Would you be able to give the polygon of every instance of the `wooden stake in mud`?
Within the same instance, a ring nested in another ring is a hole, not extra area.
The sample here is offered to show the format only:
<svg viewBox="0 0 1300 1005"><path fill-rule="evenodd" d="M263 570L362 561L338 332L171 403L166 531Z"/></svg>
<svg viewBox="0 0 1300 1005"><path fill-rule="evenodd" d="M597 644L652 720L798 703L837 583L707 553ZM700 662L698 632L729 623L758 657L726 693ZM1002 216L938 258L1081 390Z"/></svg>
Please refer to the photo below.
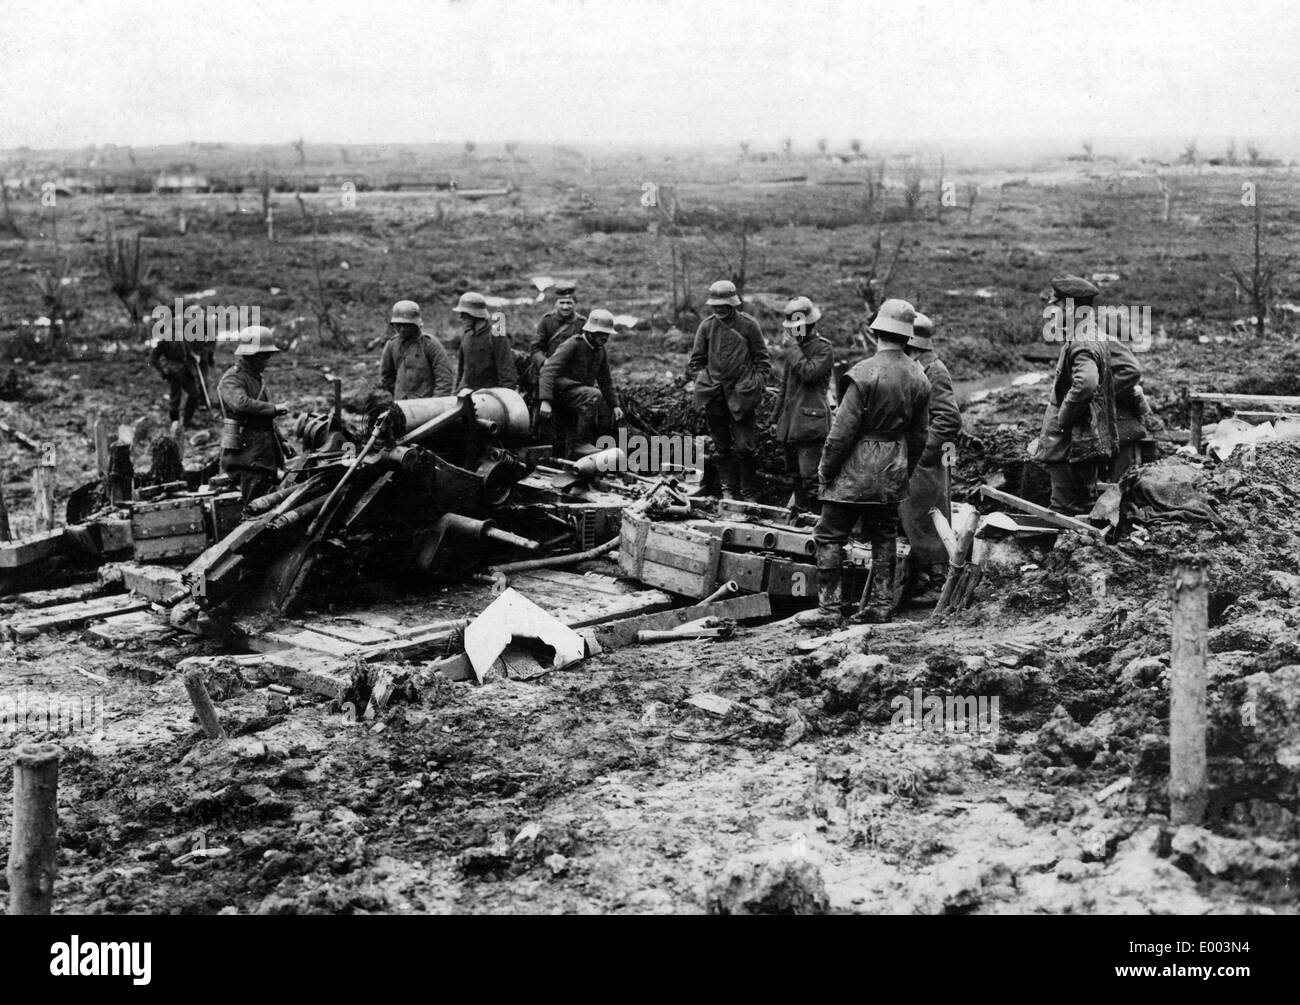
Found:
<svg viewBox="0 0 1300 1005"><path fill-rule="evenodd" d="M220 723L216 710L204 684L202 671L195 669L187 673L184 679L185 687L194 706L205 735L208 739L221 739L227 736Z"/></svg>
<svg viewBox="0 0 1300 1005"><path fill-rule="evenodd" d="M8 542L12 540L12 536L7 509L4 499L3 492L6 477L3 465L0 465L0 541Z"/></svg>
<svg viewBox="0 0 1300 1005"><path fill-rule="evenodd" d="M1182 555L1175 561L1171 582L1172 610L1170 741L1170 781L1171 823L1199 825L1203 820L1207 803L1206 758L1206 642L1208 607L1208 581L1205 558L1197 555Z"/></svg>
<svg viewBox="0 0 1300 1005"><path fill-rule="evenodd" d="M15 750L13 785L13 823L7 874L10 892L9 915L47 915L51 913L57 849L57 789L59 750L55 744L27 743Z"/></svg>
<svg viewBox="0 0 1300 1005"><path fill-rule="evenodd" d="M37 530L51 530L56 526L54 505L57 468L57 452L54 443L45 442L41 444L36 465L33 470L33 486L36 524Z"/></svg>
<svg viewBox="0 0 1300 1005"><path fill-rule="evenodd" d="M114 504L132 499L134 488L134 473L130 443L116 442L109 447L108 465L104 478L104 496Z"/></svg>
<svg viewBox="0 0 1300 1005"><path fill-rule="evenodd" d="M95 418L92 424L92 439L95 450L97 469L101 477L107 473L109 456L109 422L101 415Z"/></svg>

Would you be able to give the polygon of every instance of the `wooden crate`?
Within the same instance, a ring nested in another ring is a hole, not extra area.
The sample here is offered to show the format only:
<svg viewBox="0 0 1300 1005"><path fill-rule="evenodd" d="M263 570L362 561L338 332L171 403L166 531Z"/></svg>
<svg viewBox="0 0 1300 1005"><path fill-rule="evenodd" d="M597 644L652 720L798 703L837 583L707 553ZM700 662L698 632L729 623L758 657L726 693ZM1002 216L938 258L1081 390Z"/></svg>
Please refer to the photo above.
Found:
<svg viewBox="0 0 1300 1005"><path fill-rule="evenodd" d="M241 493L234 491L204 497L204 502L207 510L209 531L212 543L219 541L228 535L241 521L243 509Z"/></svg>
<svg viewBox="0 0 1300 1005"><path fill-rule="evenodd" d="M196 555L204 551L209 542L204 499L196 495L176 499L135 503L131 517L131 529L137 561L146 562L161 559Z"/></svg>
<svg viewBox="0 0 1300 1005"><path fill-rule="evenodd" d="M620 568L625 575L670 592L693 598L702 598L715 589L722 546L721 538L690 527L687 523L677 524L659 523L642 516L624 513L620 534Z"/></svg>

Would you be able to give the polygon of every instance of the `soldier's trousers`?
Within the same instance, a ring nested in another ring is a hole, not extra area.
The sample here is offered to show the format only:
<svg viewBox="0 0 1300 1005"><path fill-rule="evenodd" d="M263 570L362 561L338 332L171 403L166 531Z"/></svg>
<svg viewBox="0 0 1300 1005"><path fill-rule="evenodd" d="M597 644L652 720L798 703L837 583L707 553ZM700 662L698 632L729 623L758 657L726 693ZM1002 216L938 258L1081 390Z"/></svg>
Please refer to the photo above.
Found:
<svg viewBox="0 0 1300 1005"><path fill-rule="evenodd" d="M724 395L718 393L707 405L705 411L706 422L715 448L720 459L726 461L734 456L744 459L753 456L757 439L757 425L755 412L751 411L738 420L734 418L728 406Z"/></svg>
<svg viewBox="0 0 1300 1005"><path fill-rule="evenodd" d="M594 444L596 437L601 409L604 403L604 396L598 387L577 385L559 392L555 402L558 424L564 432L567 450L571 451L574 444L580 443Z"/></svg>
<svg viewBox="0 0 1300 1005"><path fill-rule="evenodd" d="M238 476L241 495L241 502L245 507L252 500L269 493L276 488L276 478L274 474L261 469L246 468L228 473Z"/></svg>
<svg viewBox="0 0 1300 1005"><path fill-rule="evenodd" d="M811 510L817 508L819 489L818 469L824 441L816 440L797 443L784 443L784 450L786 470L794 479L796 504L802 509Z"/></svg>
<svg viewBox="0 0 1300 1005"><path fill-rule="evenodd" d="M841 548L849 542L860 522L859 539L872 544L883 544L896 539L899 529L898 504L871 504L847 503L823 500L821 504L821 514L813 532L813 539L819 547L830 546Z"/></svg>
<svg viewBox="0 0 1300 1005"><path fill-rule="evenodd" d="M169 418L172 422L182 418L181 404L184 396L184 413L183 417L186 424L190 422L198 407L200 394L194 375L187 371L182 377L168 378L169 388Z"/></svg>
<svg viewBox="0 0 1300 1005"><path fill-rule="evenodd" d="M1060 463L1048 465L1048 471L1051 482L1050 508L1062 514L1076 516L1090 512L1094 503L1093 490L1100 471L1109 470L1112 462L1110 458Z"/></svg>

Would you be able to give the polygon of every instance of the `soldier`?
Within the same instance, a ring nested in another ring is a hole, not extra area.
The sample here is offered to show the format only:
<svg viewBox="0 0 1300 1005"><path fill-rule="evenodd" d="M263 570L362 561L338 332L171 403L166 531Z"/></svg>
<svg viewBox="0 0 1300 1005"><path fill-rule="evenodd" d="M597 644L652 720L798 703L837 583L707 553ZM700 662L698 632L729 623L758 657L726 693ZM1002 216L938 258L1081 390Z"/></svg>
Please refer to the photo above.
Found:
<svg viewBox="0 0 1300 1005"><path fill-rule="evenodd" d="M813 533L817 548L819 608L801 613L796 620L803 625L833 625L841 621L843 561L850 534L861 519L863 539L872 543L872 563L862 619L871 622L890 620L898 603L894 588L899 502L907 497L908 483L926 445L929 385L922 367L903 351L913 332L914 308L904 300L888 299L882 304L870 326L877 337L876 354L854 365L845 376L844 388L820 462L821 514Z"/></svg>
<svg viewBox="0 0 1300 1005"><path fill-rule="evenodd" d="M240 331L235 364L226 371L218 384L218 394L224 418L222 439L221 470L238 478L243 504L271 492L276 483L278 470L285 460L279 437L272 420L287 413L287 407L269 403L262 376L273 355L281 350L273 342L271 330L262 326L251 326Z"/></svg>
<svg viewBox="0 0 1300 1005"><path fill-rule="evenodd" d="M833 347L829 341L815 331L821 313L808 297L793 298L786 306L783 326L790 337L784 350L784 374L773 412L776 416L775 437L784 447L786 468L794 477L794 506L800 510L815 510L818 505L818 466L826 437L830 429L830 412L827 397L833 364Z"/></svg>
<svg viewBox="0 0 1300 1005"><path fill-rule="evenodd" d="M612 414L616 424L622 420L623 412L617 403L607 356L604 346L615 331L613 316L608 310L592 310L580 333L569 338L545 362L539 379L540 417L547 418L555 408L561 428L571 432L571 442L566 444L566 450L571 456L576 443L595 443L597 420L602 401Z"/></svg>
<svg viewBox="0 0 1300 1005"><path fill-rule="evenodd" d="M556 302L554 310L548 312L537 322L535 338L530 346L530 367L536 381L546 360L562 345L572 337L582 332L587 318L576 311L575 284L563 280L555 285Z"/></svg>
<svg viewBox="0 0 1300 1005"><path fill-rule="evenodd" d="M1110 474L1110 480L1117 482L1127 470L1141 462L1142 444L1152 442L1147 430L1163 429L1163 421L1152 411L1141 386L1141 369L1132 349L1113 336L1110 340L1110 358L1115 397L1118 449Z"/></svg>
<svg viewBox="0 0 1300 1005"><path fill-rule="evenodd" d="M694 378L694 405L703 410L718 457L724 498L736 498L737 492L748 501L756 501L755 443L757 434L755 412L762 398L770 371L769 353L759 325L753 317L736 309L742 303L733 283L725 280L712 284L707 304L715 310L697 329L687 371L688 378Z"/></svg>
<svg viewBox="0 0 1300 1005"><path fill-rule="evenodd" d="M499 335L493 331L485 299L482 295L474 292L465 292L460 298L454 312L461 315L463 332L458 352L457 390L501 387L515 390L518 382L516 366L508 338L504 333Z"/></svg>
<svg viewBox="0 0 1300 1005"><path fill-rule="evenodd" d="M169 420L174 423L182 419L181 404L184 396L183 424L187 428L196 428L193 417L204 396L199 382L205 380L202 367L213 363L212 347L206 343L189 343L178 337L156 339L150 355L150 363L169 384Z"/></svg>
<svg viewBox="0 0 1300 1005"><path fill-rule="evenodd" d="M1090 331L1081 323L1078 330L1065 331L1034 459L1047 467L1051 480L1051 509L1069 515L1084 515L1091 509L1093 492L1099 472L1109 472L1118 447L1115 400L1110 357L1104 334L1099 335L1095 323ZM1091 307L1100 290L1091 282L1071 274L1054 278L1048 297L1049 309L1062 311L1070 299L1076 309L1089 308L1084 320L1091 317ZM1068 310L1063 314L1073 322Z"/></svg>
<svg viewBox="0 0 1300 1005"><path fill-rule="evenodd" d="M909 482L908 498L899 505L900 520L910 545L910 568L906 584L908 592L922 593L932 586L942 586L950 559L929 513L931 508L938 508L950 522L950 466L962 423L949 371L933 349L933 321L918 312L913 323L913 334L908 342L907 354L921 365L930 384L928 407L929 421L925 447Z"/></svg>
<svg viewBox="0 0 1300 1005"><path fill-rule="evenodd" d="M381 359L381 388L396 400L445 396L453 394L454 378L448 354L439 341L423 332L419 307L414 301L403 300L395 303L390 316L390 327L394 333L384 347Z"/></svg>

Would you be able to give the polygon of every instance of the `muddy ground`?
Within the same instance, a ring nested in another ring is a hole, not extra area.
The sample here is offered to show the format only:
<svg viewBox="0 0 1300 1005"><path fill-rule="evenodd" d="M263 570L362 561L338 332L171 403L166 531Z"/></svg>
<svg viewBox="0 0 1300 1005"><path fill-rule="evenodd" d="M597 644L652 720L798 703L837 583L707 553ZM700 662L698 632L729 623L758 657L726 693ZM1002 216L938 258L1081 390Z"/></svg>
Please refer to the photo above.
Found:
<svg viewBox="0 0 1300 1005"><path fill-rule="evenodd" d="M104 648L73 632L2 644L3 691L102 699L104 732L62 737L58 911L108 913L695 912L768 908L843 912L1294 912L1300 874L1300 519L1293 512L1300 448L1290 442L1203 464L1197 482L1222 522L1124 521L1112 546L1062 536L1053 550L1007 550L970 610L936 625L911 608L901 625L807 656L793 648L809 635L780 618L727 640L630 647L529 682L434 684L393 703L377 722L359 722L329 702L295 695L290 709L229 672L216 694L232 739L203 741L174 667L185 656L221 651L187 635ZM324 409L327 372L341 373L349 396L365 396L379 349L367 343L383 332L382 309L400 295L437 306L463 288L520 297L532 275L575 275L585 303L636 314L649 324L615 339L618 381L658 410L665 431L694 421L685 414L680 378L685 337L671 325L665 244L636 216L641 168L671 173L683 204L700 218L685 240L701 260L690 282L702 288L722 266L710 245L734 250L723 223L739 212L773 222L751 236L750 290L811 292L829 308L827 327L843 360L862 317L853 282L876 231L849 188L760 185L751 166L713 163L599 164L578 185L554 167L505 204L448 205L435 195L363 193L353 214L322 215L316 237L289 196L270 245L247 218L253 197L115 197L66 207L56 250L36 206L18 207L25 240L0 241L0 418L60 447L60 500L94 475L88 424L97 414L116 422L143 420L136 463L146 465L149 436L166 426L161 387L95 264L106 228L140 227L160 272L159 299L215 287L221 303L260 303L294 345L269 376L279 395L297 410ZM1176 459L1187 389L1300 394L1300 358L1281 310L1268 339L1232 332L1246 309L1223 287L1222 257L1240 235L1234 215L1241 176L1187 173L1170 225L1152 225L1158 199L1118 168L1042 166L966 215L888 227L907 246L891 294L909 296L938 320L969 425L954 480L963 493L999 472L1010 481L1023 469L1023 446L1036 432L1046 386L1041 382L1008 387L1012 377L1045 371L1022 351L1038 340L1038 292L1055 271L1112 272L1114 301L1152 303L1163 335L1143 361L1147 394L1173 434L1160 445L1164 464ZM1195 550L1211 559L1211 811L1205 828L1172 829L1168 822L1168 567L1176 553ZM910 725L895 714L894 698L953 694L999 700L995 727L972 733ZM71 255L71 337L53 345L35 336L33 322L45 307L31 278ZM428 620L483 605L486 588L439 582L400 599L410 615ZM8 438L0 446L15 532L31 529L30 454ZM349 348L324 345L313 321L314 262L324 262ZM185 463L195 468L216 454L214 428L191 435ZM525 332L544 304L506 307L512 332ZM1004 666L998 643L1018 641L1034 654L1021 666ZM692 694L720 695L733 703L724 716L687 703ZM11 779L0 777L0 835L8 835ZM779 464L766 463L771 498L781 498ZM1294 220L1273 213L1273 234L1294 234ZM1285 171L1268 182L1280 194L1295 184Z"/></svg>

